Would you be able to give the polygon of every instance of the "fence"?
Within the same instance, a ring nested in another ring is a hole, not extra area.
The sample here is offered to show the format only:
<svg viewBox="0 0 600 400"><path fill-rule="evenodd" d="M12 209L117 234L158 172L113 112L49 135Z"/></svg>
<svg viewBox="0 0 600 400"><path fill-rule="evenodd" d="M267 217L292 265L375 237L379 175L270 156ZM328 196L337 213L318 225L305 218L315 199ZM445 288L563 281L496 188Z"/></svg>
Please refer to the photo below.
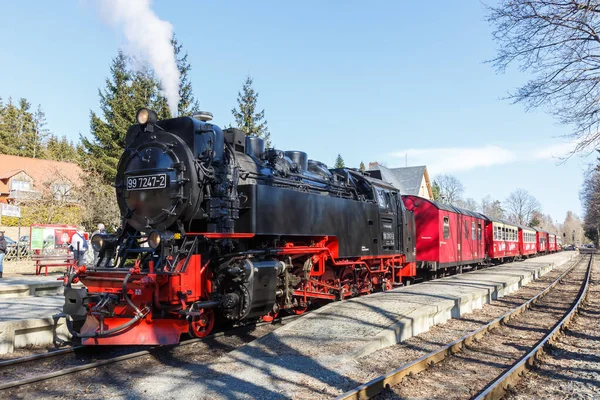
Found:
<svg viewBox="0 0 600 400"><path fill-rule="evenodd" d="M4 261L14 261L19 259L22 260L31 260L31 252L29 246L23 245L18 247L16 246L11 246L7 247L5 258Z"/></svg>

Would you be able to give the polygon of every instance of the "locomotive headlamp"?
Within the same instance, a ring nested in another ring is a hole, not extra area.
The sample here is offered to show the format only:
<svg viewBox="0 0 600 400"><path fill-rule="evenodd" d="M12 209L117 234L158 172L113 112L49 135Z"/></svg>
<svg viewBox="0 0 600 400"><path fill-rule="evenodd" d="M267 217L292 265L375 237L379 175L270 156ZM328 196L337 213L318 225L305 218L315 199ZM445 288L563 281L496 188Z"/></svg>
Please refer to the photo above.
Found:
<svg viewBox="0 0 600 400"><path fill-rule="evenodd" d="M151 231L148 237L147 243L152 249L156 249L161 246L167 246L173 243L175 239L175 235L171 232L167 232Z"/></svg>
<svg viewBox="0 0 600 400"><path fill-rule="evenodd" d="M140 108L142 109L138 110L136 118L138 123L142 125L145 125L149 123L156 123L158 118L157 119L157 114L153 111L149 109L145 108Z"/></svg>
<svg viewBox="0 0 600 400"><path fill-rule="evenodd" d="M97 234L92 237L91 241L91 245L95 252L101 252L105 250L110 248L114 248L118 238L114 235L106 234Z"/></svg>
<svg viewBox="0 0 600 400"><path fill-rule="evenodd" d="M101 235L94 235L91 240L91 244L94 251L99 252L101 251L104 246L104 237Z"/></svg>
<svg viewBox="0 0 600 400"><path fill-rule="evenodd" d="M149 234L148 239L148 244L151 248L156 249L160 246L161 242L161 236L159 232L157 231L153 231Z"/></svg>

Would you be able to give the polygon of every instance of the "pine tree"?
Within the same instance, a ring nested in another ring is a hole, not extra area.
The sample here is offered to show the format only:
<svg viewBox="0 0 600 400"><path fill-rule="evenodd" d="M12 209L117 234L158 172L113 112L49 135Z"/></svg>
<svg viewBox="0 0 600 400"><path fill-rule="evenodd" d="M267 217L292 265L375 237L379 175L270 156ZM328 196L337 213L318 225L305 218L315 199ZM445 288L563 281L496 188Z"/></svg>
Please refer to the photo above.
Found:
<svg viewBox="0 0 600 400"><path fill-rule="evenodd" d="M25 98L20 98L19 103L17 120L16 139L16 155L27 157L32 157L36 146L35 139L33 116L30 111L31 105Z"/></svg>
<svg viewBox="0 0 600 400"><path fill-rule="evenodd" d="M338 154L335 163L335 168L345 168L345 164L343 159L340 154Z"/></svg>
<svg viewBox="0 0 600 400"><path fill-rule="evenodd" d="M431 187L434 201L441 201L441 188L439 184L435 181L434 181Z"/></svg>
<svg viewBox="0 0 600 400"><path fill-rule="evenodd" d="M106 86L104 90L99 90L100 106L104 120L91 110L91 119L90 126L93 139L89 140L85 137L80 137L89 158L83 166L86 169L99 172L107 183L113 181L116 175L116 170L119 158L125 146L125 135L129 126L135 123L136 111L141 106L139 103L140 93L134 93L131 86L132 75L128 67L128 60L123 52L119 51L117 56L113 59L111 67L111 77L106 79Z"/></svg>
<svg viewBox="0 0 600 400"><path fill-rule="evenodd" d="M10 96L6 105L0 100L0 154L13 154L12 149L13 151L12 145L14 142L13 133L15 132L11 130L10 125L10 118L12 103Z"/></svg>
<svg viewBox="0 0 600 400"><path fill-rule="evenodd" d="M252 87L253 79L249 76L247 76L242 88L242 92L238 92L238 96L237 101L239 109L233 108L232 113L238 128L245 132L246 134L260 137L264 139L267 147L271 147L270 134L268 130L264 109L260 112L256 112L256 106L258 97L258 93Z"/></svg>
<svg viewBox="0 0 600 400"><path fill-rule="evenodd" d="M366 168L364 162L361 161L359 168L362 171L366 171Z"/></svg>
<svg viewBox="0 0 600 400"><path fill-rule="evenodd" d="M77 147L64 136L60 139L54 135L51 134L48 138L46 147L45 152L45 158L57 161L78 162L80 158Z"/></svg>
<svg viewBox="0 0 600 400"><path fill-rule="evenodd" d="M32 140L33 138L32 147L32 153L31 157L36 158L45 158L44 151L46 147L46 142L48 137L50 133L47 127L47 123L45 114L42 109L40 104L37 109L33 115L33 125Z"/></svg>
<svg viewBox="0 0 600 400"><path fill-rule="evenodd" d="M178 116L190 116L200 111L198 101L195 99L191 83L189 79L189 73L191 70L191 66L188 60L188 52L182 53L183 46L179 43L174 35L171 42L177 62L177 66L180 74L179 90L180 100L178 104Z"/></svg>

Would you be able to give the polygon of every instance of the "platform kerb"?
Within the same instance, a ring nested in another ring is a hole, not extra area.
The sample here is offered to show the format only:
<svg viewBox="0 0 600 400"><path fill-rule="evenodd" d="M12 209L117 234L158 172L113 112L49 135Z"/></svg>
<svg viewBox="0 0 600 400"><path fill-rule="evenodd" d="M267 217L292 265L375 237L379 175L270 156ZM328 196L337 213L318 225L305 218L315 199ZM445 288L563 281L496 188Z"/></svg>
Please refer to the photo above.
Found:
<svg viewBox="0 0 600 400"><path fill-rule="evenodd" d="M29 296L9 298L0 298L0 353L13 352L15 348L25 347L30 345L39 346L52 344L54 340L54 321L52 316L61 312L64 304L64 296ZM70 338L64 319L57 326L57 334L59 339L66 340Z"/></svg>
<svg viewBox="0 0 600 400"><path fill-rule="evenodd" d="M364 356L378 350L395 344L429 330L431 326L444 322L452 318L458 318L516 290L552 270L557 263L562 264L570 259L575 255L562 253L526 261L511 263L466 274L457 275L408 287L404 287L342 302L328 304L307 316L255 341L252 345L268 347L274 340L284 342L300 351L297 337L310 337L310 343L305 343L305 347L317 343L352 342L355 347L351 350L352 358ZM328 358L324 347L314 352L318 359ZM314 351L305 348L301 351L307 355Z"/></svg>
<svg viewBox="0 0 600 400"><path fill-rule="evenodd" d="M71 336L68 331L64 319L56 325L55 331L55 323L52 317L47 318L32 319L4 322L0 322L0 354L11 353L17 348L21 348L29 346L42 346L54 343L55 335L58 340L66 341L70 340Z"/></svg>
<svg viewBox="0 0 600 400"><path fill-rule="evenodd" d="M3 278L0 282L0 298L8 298L32 296L52 296L62 294L64 289L62 279L60 280L44 278Z"/></svg>
<svg viewBox="0 0 600 400"><path fill-rule="evenodd" d="M437 285L450 285L454 283L458 285L479 285L484 287L475 287L472 292L459 293L455 299L438 302L434 305L424 306L404 316L396 323L385 328L366 345L360 348L353 353L354 358L365 356L373 352L396 344L427 331L433 326L447 321L452 318L458 318L481 308L492 301L514 292L523 286L544 275L555 267L555 263L530 262L526 265L532 269L524 271L519 271L507 276L506 272L498 273L507 279L503 282L496 282L489 279L495 274L493 269L471 272L468 277L468 282L464 282L464 276L454 276L428 283L428 288L433 288Z"/></svg>

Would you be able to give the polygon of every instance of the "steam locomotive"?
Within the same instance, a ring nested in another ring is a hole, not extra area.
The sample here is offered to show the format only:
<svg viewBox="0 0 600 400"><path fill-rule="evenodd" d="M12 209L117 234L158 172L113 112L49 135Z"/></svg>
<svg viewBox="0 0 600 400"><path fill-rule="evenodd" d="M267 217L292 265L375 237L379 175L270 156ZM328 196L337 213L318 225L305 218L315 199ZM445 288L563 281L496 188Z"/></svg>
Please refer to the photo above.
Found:
<svg viewBox="0 0 600 400"><path fill-rule="evenodd" d="M182 333L204 338L213 329L216 317L233 322L259 318L270 320L283 311L300 314L310 306L389 289L416 275L414 214L407 210L397 189L356 169L345 168L329 169L321 162L309 160L306 153L265 148L264 140L232 128L223 130L212 123L210 113L158 121L154 111L142 108L137 115L137 122L126 132L126 146L119 162L115 185L123 223L116 234L94 235L91 246L101 255L96 266L73 268L65 278L65 302L63 315L73 336L90 345L137 344L178 344Z"/></svg>

